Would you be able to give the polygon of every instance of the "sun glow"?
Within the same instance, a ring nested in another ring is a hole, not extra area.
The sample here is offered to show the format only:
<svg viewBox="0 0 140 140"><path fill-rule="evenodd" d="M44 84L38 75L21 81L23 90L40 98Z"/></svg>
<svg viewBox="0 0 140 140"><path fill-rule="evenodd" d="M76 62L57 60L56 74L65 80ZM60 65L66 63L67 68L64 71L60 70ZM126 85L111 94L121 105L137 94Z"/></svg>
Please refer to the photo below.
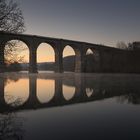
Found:
<svg viewBox="0 0 140 140"><path fill-rule="evenodd" d="M41 43L38 48L37 51L37 62L54 62L55 60L55 56L54 51L51 45L50 45L46 43Z"/></svg>

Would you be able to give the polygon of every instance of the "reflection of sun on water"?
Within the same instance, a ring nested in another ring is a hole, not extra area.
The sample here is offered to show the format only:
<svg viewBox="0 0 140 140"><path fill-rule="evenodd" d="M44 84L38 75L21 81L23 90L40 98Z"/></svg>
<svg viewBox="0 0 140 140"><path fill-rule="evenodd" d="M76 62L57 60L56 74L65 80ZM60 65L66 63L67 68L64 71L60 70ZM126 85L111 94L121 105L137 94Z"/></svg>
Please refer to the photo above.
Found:
<svg viewBox="0 0 140 140"><path fill-rule="evenodd" d="M69 100L73 98L75 93L75 88L74 87L70 87L65 85L63 85L63 95L66 100Z"/></svg>
<svg viewBox="0 0 140 140"><path fill-rule="evenodd" d="M47 80L37 79L37 94L38 100L42 103L46 103L50 101L54 96L55 90L55 81L53 80Z"/></svg>
<svg viewBox="0 0 140 140"><path fill-rule="evenodd" d="M21 79L17 81L16 82L12 81L8 83L5 87L5 91L4 98L6 102L7 103L9 104L14 102L18 100L20 100L20 103L18 104L22 104L28 99L29 95L29 80L27 79Z"/></svg>

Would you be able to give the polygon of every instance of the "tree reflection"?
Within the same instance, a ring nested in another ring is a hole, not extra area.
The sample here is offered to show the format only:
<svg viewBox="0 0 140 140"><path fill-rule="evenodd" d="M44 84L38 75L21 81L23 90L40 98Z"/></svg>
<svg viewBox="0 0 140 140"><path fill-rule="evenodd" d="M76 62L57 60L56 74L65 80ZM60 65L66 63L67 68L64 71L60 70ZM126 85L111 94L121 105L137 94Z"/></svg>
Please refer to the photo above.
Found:
<svg viewBox="0 0 140 140"><path fill-rule="evenodd" d="M24 131L22 125L23 127L23 118L18 117L16 113L14 112L9 111L11 112L7 112L3 114L0 114L0 140L23 140L24 136L23 138L24 135ZM18 105L19 101L16 101L12 103L15 105Z"/></svg>
<svg viewBox="0 0 140 140"><path fill-rule="evenodd" d="M128 94L119 96L117 99L118 102L121 103L133 104L137 105L140 104L140 95L135 93L130 93Z"/></svg>

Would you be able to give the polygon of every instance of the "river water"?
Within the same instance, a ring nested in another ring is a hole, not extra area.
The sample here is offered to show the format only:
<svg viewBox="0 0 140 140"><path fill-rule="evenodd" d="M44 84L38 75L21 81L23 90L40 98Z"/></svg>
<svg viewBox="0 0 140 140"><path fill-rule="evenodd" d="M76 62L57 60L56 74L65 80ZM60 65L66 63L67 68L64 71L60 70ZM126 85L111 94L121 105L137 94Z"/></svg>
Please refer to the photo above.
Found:
<svg viewBox="0 0 140 140"><path fill-rule="evenodd" d="M132 74L82 74L66 73L62 74L48 73L31 74L25 73L7 73L3 74L0 74L0 139L5 140L47 140L45 139L54 140L64 139L67 140L86 140L90 139L101 140L107 139L114 140L135 140L140 139L140 75Z"/></svg>

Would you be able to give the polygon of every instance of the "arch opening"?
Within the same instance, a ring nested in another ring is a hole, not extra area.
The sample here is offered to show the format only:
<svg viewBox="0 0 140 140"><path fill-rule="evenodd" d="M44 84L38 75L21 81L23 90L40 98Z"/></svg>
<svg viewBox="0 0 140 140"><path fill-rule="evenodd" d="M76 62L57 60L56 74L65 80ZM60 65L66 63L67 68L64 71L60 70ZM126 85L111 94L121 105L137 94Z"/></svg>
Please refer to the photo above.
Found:
<svg viewBox="0 0 140 140"><path fill-rule="evenodd" d="M63 51L63 68L64 72L74 72L75 70L75 55L76 55L75 51L71 46L67 45L67 47L66 45Z"/></svg>
<svg viewBox="0 0 140 140"><path fill-rule="evenodd" d="M98 72L99 72L99 55L98 51L94 50L93 50L89 48L86 52L85 65L85 70L87 73Z"/></svg>
<svg viewBox="0 0 140 140"><path fill-rule="evenodd" d="M89 48L86 52L86 55L92 55L93 53L94 52L90 49Z"/></svg>
<svg viewBox="0 0 140 140"><path fill-rule="evenodd" d="M54 72L55 70L55 54L54 50L52 46L46 43L42 43L38 46L37 53L37 67L40 73L41 72L45 71L50 72Z"/></svg>
<svg viewBox="0 0 140 140"><path fill-rule="evenodd" d="M6 42L4 50L4 60L6 68L6 69L8 72L15 71L15 72L18 71L27 72L29 69L29 49L28 47L23 41L19 40L11 40L7 42Z"/></svg>

